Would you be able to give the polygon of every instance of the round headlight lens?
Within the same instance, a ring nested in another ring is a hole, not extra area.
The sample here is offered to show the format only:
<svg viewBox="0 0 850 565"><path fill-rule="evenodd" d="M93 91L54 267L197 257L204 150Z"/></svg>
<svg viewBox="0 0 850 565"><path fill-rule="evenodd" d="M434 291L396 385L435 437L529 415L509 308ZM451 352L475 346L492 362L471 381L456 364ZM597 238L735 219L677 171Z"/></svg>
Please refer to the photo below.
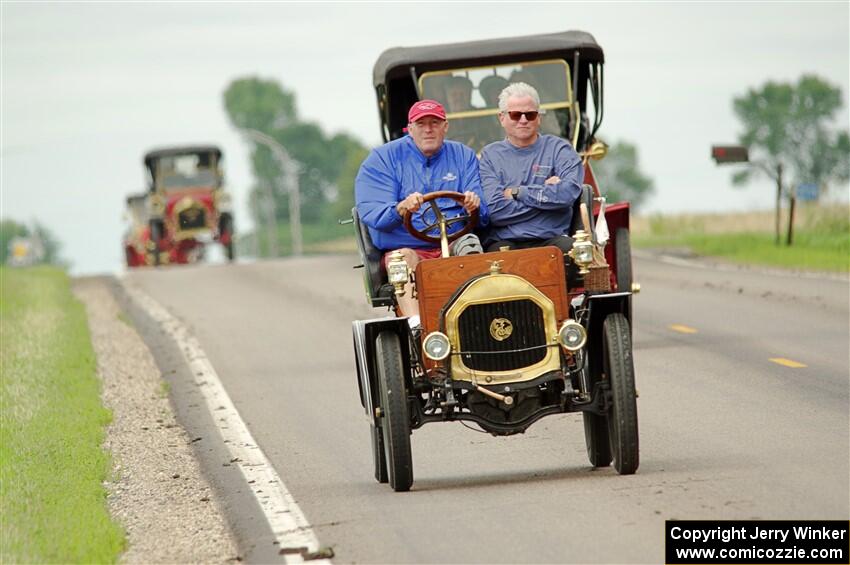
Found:
<svg viewBox="0 0 850 565"><path fill-rule="evenodd" d="M451 349L449 340L447 336L440 332L432 332L426 336L423 342L423 349L426 356L430 359L437 361L442 360L449 356Z"/></svg>
<svg viewBox="0 0 850 565"><path fill-rule="evenodd" d="M574 320L569 320L564 323L559 331L559 339L561 344L566 350L574 352L582 348L585 344L587 340L587 335L583 326Z"/></svg>

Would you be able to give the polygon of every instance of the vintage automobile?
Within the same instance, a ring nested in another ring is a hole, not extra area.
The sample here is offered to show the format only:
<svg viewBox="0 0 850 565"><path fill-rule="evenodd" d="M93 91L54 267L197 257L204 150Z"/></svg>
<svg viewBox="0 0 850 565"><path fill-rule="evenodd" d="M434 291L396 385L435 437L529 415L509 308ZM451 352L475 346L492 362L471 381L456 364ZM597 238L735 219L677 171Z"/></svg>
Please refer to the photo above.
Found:
<svg viewBox="0 0 850 565"><path fill-rule="evenodd" d="M374 307L389 307L397 316L354 321L352 327L360 399L370 425L375 478L400 492L412 488L411 431L431 422L467 421L496 436L521 433L543 416L580 411L583 416L587 453L592 467L614 466L619 474L633 474L639 466L639 443L631 329L633 287L629 238L629 203L613 204L600 216L601 194L588 159L604 157L605 147L594 138L602 120L602 81L603 51L589 33L573 32L425 47L389 49L380 56L374 68L374 83L385 142L403 135L407 110L415 100L430 96L447 104L450 138L481 145L504 137L493 125L498 112L487 84L523 80L537 87L550 120L540 127L570 140L586 161L585 188L575 207L570 233L576 242L567 257L556 246L452 257L447 243L475 226L476 216L447 219L441 214L437 199L463 197L453 192L427 192L421 213L428 214L427 229L417 233L409 215L404 218L409 233L442 249L442 258L422 260L412 273L400 254L394 254L384 271L380 255L354 208L353 221L362 263L367 300ZM421 327L411 328L396 300L411 279L420 305ZM472 87L472 108L458 109L445 94L446 81L457 79ZM465 221L465 229L447 236L449 223Z"/></svg>
<svg viewBox="0 0 850 565"><path fill-rule="evenodd" d="M229 193L224 190L221 164L223 152L216 146L187 146L158 149L148 152L144 157L144 164L149 177L149 219L150 237L157 249L168 252L168 256L175 262L183 262L184 257L189 258L203 254L202 246L204 242L214 240L222 244L228 259L234 261L234 225ZM155 263L159 264L161 253L155 253Z"/></svg>

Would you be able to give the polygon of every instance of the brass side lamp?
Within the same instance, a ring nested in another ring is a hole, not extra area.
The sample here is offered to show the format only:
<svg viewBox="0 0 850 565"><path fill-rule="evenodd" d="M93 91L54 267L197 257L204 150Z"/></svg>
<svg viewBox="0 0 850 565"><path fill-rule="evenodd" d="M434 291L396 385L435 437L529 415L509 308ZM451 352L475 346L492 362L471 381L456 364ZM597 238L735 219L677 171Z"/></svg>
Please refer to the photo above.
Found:
<svg viewBox="0 0 850 565"><path fill-rule="evenodd" d="M584 275L589 274L589 267L593 261L593 244L590 238L590 234L583 230L577 230L574 236L574 243L572 248L569 253L570 256L579 267L579 274Z"/></svg>
<svg viewBox="0 0 850 565"><path fill-rule="evenodd" d="M409 281L409 268L401 252L397 250L391 253L390 258L387 264L388 282L394 286L396 296L404 296L405 292L405 286Z"/></svg>

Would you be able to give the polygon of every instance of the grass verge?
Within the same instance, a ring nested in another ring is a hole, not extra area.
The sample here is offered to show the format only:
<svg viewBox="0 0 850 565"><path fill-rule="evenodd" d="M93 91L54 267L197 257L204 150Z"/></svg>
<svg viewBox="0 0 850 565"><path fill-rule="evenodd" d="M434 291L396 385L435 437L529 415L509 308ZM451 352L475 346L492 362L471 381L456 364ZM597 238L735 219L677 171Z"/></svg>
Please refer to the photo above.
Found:
<svg viewBox="0 0 850 565"><path fill-rule="evenodd" d="M776 244L773 214L739 214L692 216L653 216L643 223L636 222L632 232L632 243L637 247L663 248L668 247L686 247L700 255L718 257L735 262L795 269L850 273L850 214L846 206L802 208L796 223L792 246L785 245L787 227L783 226L780 246Z"/></svg>
<svg viewBox="0 0 850 565"><path fill-rule="evenodd" d="M109 455L101 448L110 413L101 405L95 358L90 339L84 307L71 295L67 274L55 268L8 269L0 267L0 362L2 369L0 386L0 562L115 562L124 545L124 533L108 514L103 483L110 469Z"/></svg>

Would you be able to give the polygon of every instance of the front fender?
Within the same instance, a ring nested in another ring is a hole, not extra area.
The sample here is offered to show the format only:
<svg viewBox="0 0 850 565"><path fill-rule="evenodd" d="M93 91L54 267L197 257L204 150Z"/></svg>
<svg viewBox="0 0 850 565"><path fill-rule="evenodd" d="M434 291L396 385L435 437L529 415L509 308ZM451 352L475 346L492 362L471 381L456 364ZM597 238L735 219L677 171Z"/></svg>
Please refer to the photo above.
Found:
<svg viewBox="0 0 850 565"><path fill-rule="evenodd" d="M406 316L401 318L384 318L352 321L352 328L356 370L361 404L368 418L375 419L375 399L379 398L378 380L375 361L375 343L378 335L383 331L387 330L396 332L399 336L405 366L409 366L410 362L409 341L408 337L409 329Z"/></svg>
<svg viewBox="0 0 850 565"><path fill-rule="evenodd" d="M622 313L627 319L631 326L631 310L629 306L632 299L632 292L619 292L588 296L588 306L589 310L587 326L590 373L594 379L601 375L604 364L603 359L603 325L607 316L612 313Z"/></svg>

